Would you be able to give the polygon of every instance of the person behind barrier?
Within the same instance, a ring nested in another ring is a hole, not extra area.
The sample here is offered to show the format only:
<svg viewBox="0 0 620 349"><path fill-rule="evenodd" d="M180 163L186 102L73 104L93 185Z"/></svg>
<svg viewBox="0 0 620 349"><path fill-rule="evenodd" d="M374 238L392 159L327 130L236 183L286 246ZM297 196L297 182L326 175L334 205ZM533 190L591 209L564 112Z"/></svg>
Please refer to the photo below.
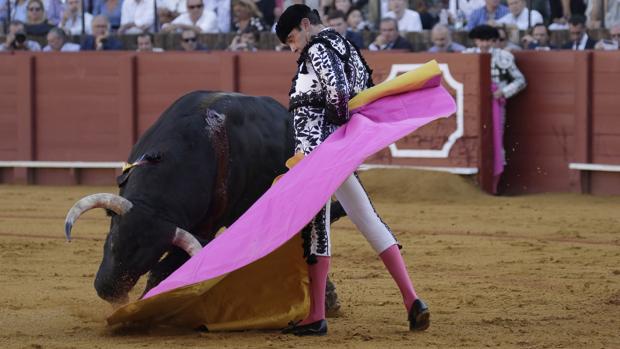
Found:
<svg viewBox="0 0 620 349"><path fill-rule="evenodd" d="M42 51L47 52L75 52L80 51L80 45L73 43L69 42L66 33L61 28L55 27L48 32L47 37L48 45L44 47Z"/></svg>
<svg viewBox="0 0 620 349"><path fill-rule="evenodd" d="M398 22L393 18L383 18L380 23L380 32L375 39L369 46L368 49L372 51L385 50L399 50L412 51L412 46L406 39L399 34Z"/></svg>
<svg viewBox="0 0 620 349"><path fill-rule="evenodd" d="M93 9L93 15L96 16L101 15L106 17L109 22L110 26L110 30L115 31L119 29L121 21L121 17L122 11L123 0L100 0L95 2Z"/></svg>
<svg viewBox="0 0 620 349"><path fill-rule="evenodd" d="M503 24L509 26L516 27L520 30L527 30L530 28L527 26L532 26L538 23L543 23L544 21L542 15L537 11L528 9L526 6L525 0L508 0L509 13L497 20L497 24Z"/></svg>
<svg viewBox="0 0 620 349"><path fill-rule="evenodd" d="M595 46L595 50L618 50L620 46L620 23L612 26L609 30L609 34L610 38L608 39L603 39L599 40Z"/></svg>
<svg viewBox="0 0 620 349"><path fill-rule="evenodd" d="M529 34L524 36L521 40L525 49L532 50L539 50L546 51L556 49L556 47L550 44L550 37L548 28L542 23L537 23L539 24L534 25Z"/></svg>
<svg viewBox="0 0 620 349"><path fill-rule="evenodd" d="M446 25L437 23L433 28L431 32L431 41L433 46L428 49L428 52L434 53L447 52L460 52L466 49L465 47L457 43L452 42L451 34L450 30Z"/></svg>
<svg viewBox="0 0 620 349"><path fill-rule="evenodd" d="M154 47L154 39L153 34L152 34L148 32L143 32L136 37L137 48L136 52L161 52L165 51L162 48Z"/></svg>
<svg viewBox="0 0 620 349"><path fill-rule="evenodd" d="M289 108L293 116L296 152L306 154L310 153L340 126L347 123L350 117L348 107L349 99L372 85L371 71L358 49L331 28L322 26L319 13L304 5L292 5L282 14L276 26L276 33L281 42L289 46L292 51L299 54L297 73L293 80L289 95ZM392 233L376 212L358 178L353 173L340 187L335 194L349 217L379 255L400 289L412 331L422 331L428 328L430 315L428 307L418 298L408 273L397 242ZM312 335L323 335L327 333L327 323L325 319L325 302L326 282L329 269L331 249L330 228L330 201L301 232L304 243L304 255L308 263L310 298L310 312L304 320L290 324L282 333L301 336Z"/></svg>
<svg viewBox="0 0 620 349"><path fill-rule="evenodd" d="M0 46L0 51L31 51L35 52L41 50L40 44L35 41L27 39L27 36L25 31L23 22L15 20L9 24L9 29L5 39L5 43Z"/></svg>
<svg viewBox="0 0 620 349"><path fill-rule="evenodd" d="M360 49L364 47L363 39L361 35L350 30L346 21L346 15L342 11L338 10L334 10L328 13L327 19L328 25L332 28L342 36L353 43L356 47Z"/></svg>
<svg viewBox="0 0 620 349"><path fill-rule="evenodd" d="M500 35L497 28L487 25L480 25L470 31L469 36L474 42L477 47L465 49L464 53L487 53L491 54L491 78L493 86L493 97L501 109L498 122L497 134L498 142L495 150L500 156L498 161L502 171L494 171L493 191L494 195L499 193L499 183L505 162L505 154L503 146L503 133L505 122L505 100L511 98L521 91L526 87L526 81L524 76L515 63L515 58L509 51L495 47Z"/></svg>
<svg viewBox="0 0 620 349"><path fill-rule="evenodd" d="M66 4L67 4L65 11L63 14L59 27L63 28L68 35L78 35L82 34L82 15L81 6L82 0L67 0ZM84 12L84 29L86 34L92 34L92 21L93 17L90 13Z"/></svg>
<svg viewBox="0 0 620 349"><path fill-rule="evenodd" d="M188 52L197 51L206 51L207 47L198 42L198 33L193 29L185 29L181 34L181 40L180 42L181 50Z"/></svg>
<svg viewBox="0 0 620 349"><path fill-rule="evenodd" d="M422 26L422 22L419 13L411 9L407 8L407 3L403 0L389 0L389 4L391 11L387 12L384 16L386 18L395 18L398 22L398 27L401 32L420 32L423 30Z"/></svg>
<svg viewBox="0 0 620 349"><path fill-rule="evenodd" d="M41 36L46 35L50 30L50 29L56 27L49 23L46 17L46 14L44 4L41 0L29 0L27 7L28 12L27 17L27 21L25 25L25 30L28 35Z"/></svg>
<svg viewBox="0 0 620 349"><path fill-rule="evenodd" d="M213 11L205 9L205 6L203 0L187 0L186 4L187 8L187 12L178 16L170 23L164 24L162 28L164 32L181 31L187 29L192 29L201 33L218 33L218 26L216 14Z"/></svg>
<svg viewBox="0 0 620 349"><path fill-rule="evenodd" d="M586 17L582 15L573 15L569 20L570 41L562 45L562 49L575 50L586 50L593 49L597 41L590 39L586 31Z"/></svg>
<svg viewBox="0 0 620 349"><path fill-rule="evenodd" d="M116 50L123 50L123 43L119 40L110 34L110 23L107 17L102 15L98 15L93 18L91 25L92 35L87 35L81 45L81 50L95 50L99 51Z"/></svg>
<svg viewBox="0 0 620 349"><path fill-rule="evenodd" d="M485 24L491 25L495 25L496 21L506 15L510 13L509 9L505 5L500 4L500 0L485 0L485 5L473 11L469 17L466 27L467 31L471 31L474 27Z"/></svg>
<svg viewBox="0 0 620 349"><path fill-rule="evenodd" d="M121 12L121 25L118 30L119 34L139 34L144 32L153 30L155 19L154 0L124 0Z"/></svg>

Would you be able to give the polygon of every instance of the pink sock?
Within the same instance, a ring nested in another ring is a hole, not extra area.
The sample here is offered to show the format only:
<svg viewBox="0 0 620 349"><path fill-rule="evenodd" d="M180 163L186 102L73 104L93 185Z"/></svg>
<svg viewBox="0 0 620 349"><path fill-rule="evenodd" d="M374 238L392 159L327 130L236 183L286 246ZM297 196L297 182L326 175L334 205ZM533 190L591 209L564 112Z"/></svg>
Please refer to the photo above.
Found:
<svg viewBox="0 0 620 349"><path fill-rule="evenodd" d="M309 276L310 300L311 300L310 311L307 317L299 325L303 325L315 322L320 320L325 319L325 306L326 284L330 263L330 257L321 256L317 256L317 263L308 266Z"/></svg>
<svg viewBox="0 0 620 349"><path fill-rule="evenodd" d="M414 301L418 298L414 288L398 246L399 245L394 244L380 254L380 257L396 283L398 286L402 295L405 307L409 311Z"/></svg>

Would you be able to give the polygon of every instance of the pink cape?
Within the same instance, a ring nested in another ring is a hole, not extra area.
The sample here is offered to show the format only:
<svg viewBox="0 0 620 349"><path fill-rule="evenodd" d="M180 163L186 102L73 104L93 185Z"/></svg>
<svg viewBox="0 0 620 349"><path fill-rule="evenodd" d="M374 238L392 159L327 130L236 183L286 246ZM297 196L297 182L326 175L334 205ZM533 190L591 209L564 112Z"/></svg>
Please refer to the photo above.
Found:
<svg viewBox="0 0 620 349"><path fill-rule="evenodd" d="M422 89L384 97L351 111L351 120L337 130L332 135L275 183L254 205L221 235L216 238L166 279L146 294L145 299L174 289L219 277L243 267L267 255L284 244L297 234L325 204L341 184L366 158L420 127L441 117L447 117L455 111L454 99L440 84L440 74L426 81Z"/></svg>

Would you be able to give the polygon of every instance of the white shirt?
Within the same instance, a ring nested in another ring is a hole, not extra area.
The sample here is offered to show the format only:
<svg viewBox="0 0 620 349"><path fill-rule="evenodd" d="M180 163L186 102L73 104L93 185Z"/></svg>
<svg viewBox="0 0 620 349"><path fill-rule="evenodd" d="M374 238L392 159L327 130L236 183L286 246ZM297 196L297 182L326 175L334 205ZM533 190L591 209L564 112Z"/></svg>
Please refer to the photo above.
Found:
<svg viewBox="0 0 620 349"><path fill-rule="evenodd" d="M456 5L458 1L459 9L464 13L466 18L469 18L473 11L486 5L485 0L451 0L449 2L449 12L455 19L457 10Z"/></svg>
<svg viewBox="0 0 620 349"><path fill-rule="evenodd" d="M206 0L204 9L211 11L215 13L217 17L217 24L219 31L223 33L227 33L231 31L231 0Z"/></svg>
<svg viewBox="0 0 620 349"><path fill-rule="evenodd" d="M74 43L66 42L61 48L60 52L76 52L80 51L80 45ZM44 47L42 51L45 52L52 52L52 48L48 45Z"/></svg>
<svg viewBox="0 0 620 349"><path fill-rule="evenodd" d="M68 32L72 35L80 35L82 32L82 20L81 13L77 12L79 13L75 17L69 17L64 26L63 25L63 29ZM85 25L85 30L86 34L92 34L92 22L93 16L89 13L84 13Z"/></svg>
<svg viewBox="0 0 620 349"><path fill-rule="evenodd" d="M533 26L538 23L543 23L543 17L539 12L535 10L529 11L529 8L524 8L516 18L511 12L497 20L497 23L501 24L514 25L520 30L528 30L528 15L531 11L531 20L530 25Z"/></svg>
<svg viewBox="0 0 620 349"><path fill-rule="evenodd" d="M420 32L423 30L420 15L415 11L409 9L405 9L403 16L398 22L398 30L401 32ZM392 18L396 19L396 15L393 11L389 11L389 12L385 14L384 18Z"/></svg>
<svg viewBox="0 0 620 349"><path fill-rule="evenodd" d="M584 33L577 47L576 43L573 43L573 50L581 50L579 51L585 50L586 45L589 37L588 36L586 33Z"/></svg>
<svg viewBox="0 0 620 349"><path fill-rule="evenodd" d="M172 21L172 24L179 24L199 27L203 33L218 33L218 26L217 17L215 13L206 9L203 9L203 13L196 23L193 23L189 13L182 14Z"/></svg>
<svg viewBox="0 0 620 349"><path fill-rule="evenodd" d="M154 0L140 0L139 4L137 0L124 0L122 7L121 14L121 25L124 25L128 23L132 23L136 26L140 27L147 26L147 31L153 25L154 21Z"/></svg>

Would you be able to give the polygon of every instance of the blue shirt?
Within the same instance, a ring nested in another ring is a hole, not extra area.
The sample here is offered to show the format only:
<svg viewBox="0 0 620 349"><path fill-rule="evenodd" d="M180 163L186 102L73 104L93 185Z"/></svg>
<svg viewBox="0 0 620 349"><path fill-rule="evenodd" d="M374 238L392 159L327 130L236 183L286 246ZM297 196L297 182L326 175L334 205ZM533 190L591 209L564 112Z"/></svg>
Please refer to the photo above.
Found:
<svg viewBox="0 0 620 349"><path fill-rule="evenodd" d="M475 27L479 25L487 24L489 18L488 18L486 6L481 6L483 7L477 9L472 12L468 20L467 26L467 30L471 30ZM510 13L508 7L500 4L495 11L494 19L497 20L507 14Z"/></svg>

